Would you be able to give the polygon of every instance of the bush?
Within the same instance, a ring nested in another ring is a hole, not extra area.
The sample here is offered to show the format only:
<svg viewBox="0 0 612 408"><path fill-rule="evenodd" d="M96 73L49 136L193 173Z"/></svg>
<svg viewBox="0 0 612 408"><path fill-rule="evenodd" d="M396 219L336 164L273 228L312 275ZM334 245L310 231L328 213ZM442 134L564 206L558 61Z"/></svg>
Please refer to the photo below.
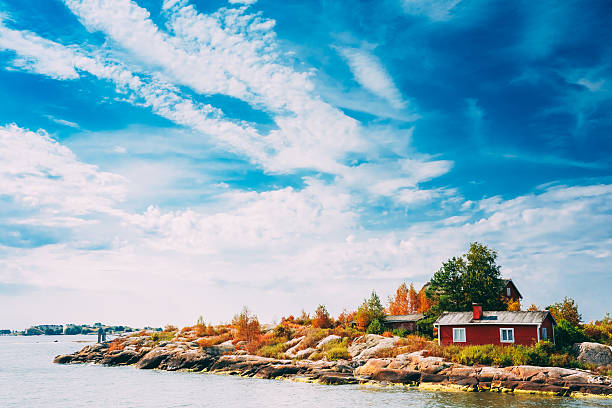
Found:
<svg viewBox="0 0 612 408"><path fill-rule="evenodd" d="M397 328L399 329L394 329L392 333L393 333L393 335L404 338L405 337L408 335L408 331L406 329L402 328Z"/></svg>
<svg viewBox="0 0 612 408"><path fill-rule="evenodd" d="M261 348L255 353L260 356L272 358L281 359L286 358L284 353L287 348L284 343L279 343L275 344L266 345Z"/></svg>
<svg viewBox="0 0 612 408"><path fill-rule="evenodd" d="M280 339L285 339L285 342L286 341L294 336L295 330L290 327L287 324L281 323L274 328L273 333L275 338Z"/></svg>
<svg viewBox="0 0 612 408"><path fill-rule="evenodd" d="M573 325L566 320L560 320L557 325L555 329L555 335L556 345L557 349L566 352L570 352L574 344L580 342L588 341L590 340L586 335L583 330L583 329L578 326Z"/></svg>
<svg viewBox="0 0 612 408"><path fill-rule="evenodd" d="M381 334L383 331L383 326L380 321L379 319L374 319L369 325L367 329L366 333L371 334Z"/></svg>
<svg viewBox="0 0 612 408"><path fill-rule="evenodd" d="M303 350L310 347L314 347L319 341L328 336L330 329L319 329L313 328L307 330L304 339L300 344L299 350Z"/></svg>
<svg viewBox="0 0 612 408"><path fill-rule="evenodd" d="M349 338L344 338L331 341L324 345L322 350L329 361L332 361L342 359L349 359L348 346L349 342Z"/></svg>
<svg viewBox="0 0 612 408"><path fill-rule="evenodd" d="M167 331L163 331L161 332L154 332L151 336L151 338L155 343L163 341L171 341L174 337L176 333L177 332Z"/></svg>

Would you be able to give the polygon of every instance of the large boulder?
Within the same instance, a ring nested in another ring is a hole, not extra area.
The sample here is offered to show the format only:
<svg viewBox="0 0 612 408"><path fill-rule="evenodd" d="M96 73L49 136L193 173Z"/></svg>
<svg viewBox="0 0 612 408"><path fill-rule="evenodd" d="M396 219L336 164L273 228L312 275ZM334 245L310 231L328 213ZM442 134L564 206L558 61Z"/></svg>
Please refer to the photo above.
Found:
<svg viewBox="0 0 612 408"><path fill-rule="evenodd" d="M174 354L174 350L167 349L163 348L155 348L144 355L136 365L139 369L153 369L157 368L167 359Z"/></svg>
<svg viewBox="0 0 612 408"><path fill-rule="evenodd" d="M577 359L581 362L598 366L606 366L612 364L612 348L603 344L590 342L576 343L574 347L577 354Z"/></svg>
<svg viewBox="0 0 612 408"><path fill-rule="evenodd" d="M376 357L377 354L383 350L393 348L397 338L389 338L373 334L368 334L355 339L349 348L347 349L353 360L364 360Z"/></svg>

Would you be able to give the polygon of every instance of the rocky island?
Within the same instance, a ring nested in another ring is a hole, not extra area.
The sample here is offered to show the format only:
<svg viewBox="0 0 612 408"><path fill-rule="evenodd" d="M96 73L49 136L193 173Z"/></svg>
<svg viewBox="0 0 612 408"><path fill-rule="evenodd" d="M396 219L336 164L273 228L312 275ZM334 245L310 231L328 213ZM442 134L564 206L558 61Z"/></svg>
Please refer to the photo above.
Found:
<svg viewBox="0 0 612 408"><path fill-rule="evenodd" d="M280 379L327 384L373 384L411 386L434 390L481 391L538 394L560 396L589 396L612 397L612 378L585 370L525 365L503 367L462 365L432 355L428 349L398 354L389 351L397 351L402 342L399 337L386 337L374 334L367 334L357 337L348 345L346 358L328 359L324 351L344 340L339 335L331 334L312 344L312 336L303 335L288 340L282 345L284 358L273 358L250 354L242 348L246 342L229 339L218 344L211 345L198 341L189 341L190 332L176 331L170 340L160 341L153 332L141 332L131 336L120 337L110 342L86 346L75 354L59 355L54 359L54 363L64 364L91 363L113 366L132 365L140 369L153 369L176 371L206 372L269 379ZM583 346L592 356L603 351Z"/></svg>

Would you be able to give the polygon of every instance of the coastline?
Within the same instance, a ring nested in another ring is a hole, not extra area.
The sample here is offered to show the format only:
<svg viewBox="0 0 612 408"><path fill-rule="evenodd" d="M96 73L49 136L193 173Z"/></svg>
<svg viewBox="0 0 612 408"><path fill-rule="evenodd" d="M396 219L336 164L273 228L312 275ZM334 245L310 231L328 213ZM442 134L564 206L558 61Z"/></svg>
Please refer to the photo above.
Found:
<svg viewBox="0 0 612 408"><path fill-rule="evenodd" d="M403 354L390 358L371 358L329 361L325 360L274 359L247 354L243 351L233 351L226 344L203 348L194 343L161 342L153 347L141 347L142 339L138 337L126 338L127 346L121 349L112 349L110 342L86 346L75 353L56 356L53 362L59 364L91 363L112 366L132 365L140 369L154 369L170 371L204 372L264 379L275 379L331 385L362 384L381 386L400 386L435 391L518 393L548 396L586 398L596 397L612 399L612 381L610 377L595 375L586 371L554 367L514 366L501 368L488 366L466 366L446 361L439 357L428 356L426 350Z"/></svg>

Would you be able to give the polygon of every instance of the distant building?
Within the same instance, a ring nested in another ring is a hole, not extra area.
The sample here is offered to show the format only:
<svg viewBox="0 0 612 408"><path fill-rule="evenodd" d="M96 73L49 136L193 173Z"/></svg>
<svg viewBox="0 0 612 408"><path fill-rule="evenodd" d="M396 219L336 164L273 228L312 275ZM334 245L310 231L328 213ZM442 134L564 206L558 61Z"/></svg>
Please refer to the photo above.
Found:
<svg viewBox="0 0 612 408"><path fill-rule="evenodd" d="M502 295L502 298L507 302L511 300L514 301L520 301L522 298L522 296L513 282L512 279L503 279L505 286L504 291Z"/></svg>
<svg viewBox="0 0 612 408"><path fill-rule="evenodd" d="M549 311L483 311L481 305L473 304L473 312L445 312L434 322L434 327L438 329L438 341L440 345L448 345L452 344L463 345L472 345L493 344L498 345L511 344L532 345L542 340L548 340L554 343L554 328L557 324Z"/></svg>
<svg viewBox="0 0 612 408"><path fill-rule="evenodd" d="M385 316L383 322L386 328L390 330L403 329L410 333L415 332L417 328L417 322L422 319L423 319L424 315L419 313L414 314L402 315L393 315Z"/></svg>

